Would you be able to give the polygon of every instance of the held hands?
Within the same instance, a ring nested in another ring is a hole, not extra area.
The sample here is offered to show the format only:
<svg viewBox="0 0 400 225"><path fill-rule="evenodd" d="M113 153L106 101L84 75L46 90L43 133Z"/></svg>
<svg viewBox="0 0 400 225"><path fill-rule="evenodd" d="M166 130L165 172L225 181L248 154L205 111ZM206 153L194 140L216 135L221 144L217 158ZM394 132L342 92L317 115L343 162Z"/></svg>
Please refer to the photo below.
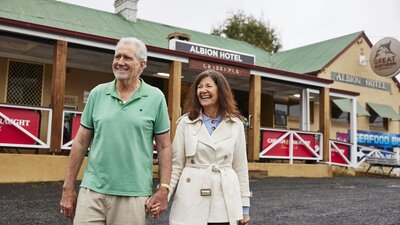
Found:
<svg viewBox="0 0 400 225"><path fill-rule="evenodd" d="M146 208L146 212L150 212L152 216L152 218L157 219L159 218L160 214L166 210L168 206L168 200L167 202L168 193L168 189L164 187L160 187L147 201L145 206Z"/></svg>
<svg viewBox="0 0 400 225"><path fill-rule="evenodd" d="M63 189L62 196L60 203L60 213L61 213L67 218L73 219L75 215L75 212L77 200L77 194L73 188L71 189Z"/></svg>
<svg viewBox="0 0 400 225"><path fill-rule="evenodd" d="M239 225L244 225L248 224L250 220L250 216L248 214L244 214L246 215L243 215L243 220L242 218L239 222Z"/></svg>

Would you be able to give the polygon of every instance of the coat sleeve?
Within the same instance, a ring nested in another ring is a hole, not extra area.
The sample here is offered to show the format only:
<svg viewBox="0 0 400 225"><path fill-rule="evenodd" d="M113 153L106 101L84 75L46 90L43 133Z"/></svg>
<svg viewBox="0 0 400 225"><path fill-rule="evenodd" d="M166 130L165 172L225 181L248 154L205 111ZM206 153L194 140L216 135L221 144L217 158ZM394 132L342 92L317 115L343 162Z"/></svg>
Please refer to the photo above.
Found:
<svg viewBox="0 0 400 225"><path fill-rule="evenodd" d="M171 189L169 193L168 199L170 199L175 190L176 187L178 183L186 160L185 155L185 136L184 138L185 132L184 133L185 128L185 118L178 120L178 124L173 142L172 146L173 150L173 156L172 169L170 185Z"/></svg>
<svg viewBox="0 0 400 225"><path fill-rule="evenodd" d="M232 166L238 176L240 186L242 202L242 206L250 206L250 201L251 193L249 189L248 163L247 161L246 146L244 127L243 123L239 120L234 124L238 130L238 134L236 140L233 158Z"/></svg>

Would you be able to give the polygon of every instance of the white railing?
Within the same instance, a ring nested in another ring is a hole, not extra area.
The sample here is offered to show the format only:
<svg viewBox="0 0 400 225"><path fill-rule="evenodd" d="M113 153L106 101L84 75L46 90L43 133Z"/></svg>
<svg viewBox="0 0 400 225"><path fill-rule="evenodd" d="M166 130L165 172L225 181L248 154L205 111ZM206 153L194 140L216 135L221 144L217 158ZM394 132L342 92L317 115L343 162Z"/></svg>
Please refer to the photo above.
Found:
<svg viewBox="0 0 400 225"><path fill-rule="evenodd" d="M371 157L390 158L396 158L399 163L400 158L399 156L399 152L388 151L380 149L365 146L361 146L359 145L357 149L357 154L359 157L357 160L356 168L360 167L362 163L364 163L367 157Z"/></svg>
<svg viewBox="0 0 400 225"><path fill-rule="evenodd" d="M266 128L261 128L262 142L261 147L260 158L283 159L288 159L290 164L293 164L293 160L313 160L318 161L322 160L323 138L323 134L318 132L313 132L299 131L278 129Z"/></svg>
<svg viewBox="0 0 400 225"><path fill-rule="evenodd" d="M17 132L22 136L19 136L23 139L17 140L13 137L15 139L11 142L2 142L0 137L0 147L28 148L46 149L50 149L50 143L52 115L52 108L36 107L24 106L16 105L0 104L0 118L2 118L0 126L0 132L2 132L2 138L4 138L8 135L12 136L11 132ZM33 126L33 121L28 119L24 120L23 116L18 118L17 114L21 115L21 112L25 112L30 113L38 111L40 112L37 119L38 132L37 134L33 133L27 127L31 125ZM47 133L46 138L40 139L40 130L43 126L42 116L43 112L47 112L47 125L46 129ZM31 142L34 144L23 143L25 142ZM11 126L6 128L2 126ZM10 133L5 133L8 131Z"/></svg>
<svg viewBox="0 0 400 225"><path fill-rule="evenodd" d="M72 118L68 121L65 120L67 114L70 114L70 116L74 117L77 115L79 115L79 117L82 113L83 112L75 111L64 110L63 113L61 139L62 146L61 147L62 150L71 150L72 144L73 143L76 132L79 127L80 121L80 117L74 119L79 119L79 121L78 122L74 122ZM69 130L68 134L64 133L65 129L64 129L67 125ZM78 127L74 127L76 126L76 123ZM68 137L64 137L67 135L68 135Z"/></svg>
<svg viewBox="0 0 400 225"><path fill-rule="evenodd" d="M342 142L334 140L330 140L329 157L329 163L330 165L334 165L352 167L352 163L351 162L350 157L352 146L352 144L344 142Z"/></svg>

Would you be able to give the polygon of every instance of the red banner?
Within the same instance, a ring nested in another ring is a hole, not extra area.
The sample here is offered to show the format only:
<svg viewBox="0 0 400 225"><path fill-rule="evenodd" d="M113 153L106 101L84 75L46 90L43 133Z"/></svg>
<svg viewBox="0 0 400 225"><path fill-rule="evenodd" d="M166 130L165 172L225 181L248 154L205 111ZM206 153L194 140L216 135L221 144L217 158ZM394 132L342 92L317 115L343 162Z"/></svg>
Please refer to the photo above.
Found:
<svg viewBox="0 0 400 225"><path fill-rule="evenodd" d="M289 141L290 135L289 135L283 139L268 151L262 155L264 156L280 156L289 157ZM302 141L300 141L294 134L293 139L293 157L308 157L315 158L315 155L306 147ZM271 131L263 131L262 136L262 149L264 150L278 140L282 135L286 134L286 132L280 131ZM306 134L298 133L299 136L304 140L307 145L313 149L319 150L319 142L315 140L315 134Z"/></svg>
<svg viewBox="0 0 400 225"><path fill-rule="evenodd" d="M4 107L0 107L0 112L2 113L13 121L20 126L39 139L39 135L40 113L35 110ZM0 117L0 143L17 144L35 144L36 140L35 142L33 139L13 125L11 123L1 116Z"/></svg>
<svg viewBox="0 0 400 225"><path fill-rule="evenodd" d="M81 114L75 114L72 118L72 135L71 133L72 138L70 139L74 139L77 133L80 126Z"/></svg>
<svg viewBox="0 0 400 225"><path fill-rule="evenodd" d="M335 148L331 147L331 162L333 163L344 164L348 164L345 160ZM350 161L350 152L351 146L343 144L337 143L335 143L335 144L341 153Z"/></svg>

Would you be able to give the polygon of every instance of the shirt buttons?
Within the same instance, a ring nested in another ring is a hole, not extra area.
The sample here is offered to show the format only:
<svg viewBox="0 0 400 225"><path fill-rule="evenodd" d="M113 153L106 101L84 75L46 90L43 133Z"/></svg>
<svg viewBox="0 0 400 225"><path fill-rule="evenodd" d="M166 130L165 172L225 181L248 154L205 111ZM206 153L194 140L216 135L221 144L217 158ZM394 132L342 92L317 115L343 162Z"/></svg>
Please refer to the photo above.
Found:
<svg viewBox="0 0 400 225"><path fill-rule="evenodd" d="M229 157L226 155L225 154L224 159L227 159Z"/></svg>
<svg viewBox="0 0 400 225"><path fill-rule="evenodd" d="M186 181L188 183L192 180L189 178L187 178Z"/></svg>
<svg viewBox="0 0 400 225"><path fill-rule="evenodd" d="M213 126L212 129L213 130L217 129Z"/></svg>
<svg viewBox="0 0 400 225"><path fill-rule="evenodd" d="M211 123L213 124L217 121L214 120L212 120Z"/></svg>

